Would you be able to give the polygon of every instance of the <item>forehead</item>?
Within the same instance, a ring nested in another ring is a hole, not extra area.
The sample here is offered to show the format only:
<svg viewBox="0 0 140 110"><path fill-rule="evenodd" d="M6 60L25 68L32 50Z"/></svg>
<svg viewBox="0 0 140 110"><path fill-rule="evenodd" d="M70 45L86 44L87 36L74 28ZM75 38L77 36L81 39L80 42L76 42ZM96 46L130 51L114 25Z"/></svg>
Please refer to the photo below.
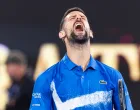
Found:
<svg viewBox="0 0 140 110"><path fill-rule="evenodd" d="M16 67L22 65L20 64L14 63L10 63L6 65L9 67Z"/></svg>
<svg viewBox="0 0 140 110"><path fill-rule="evenodd" d="M68 18L75 15L85 16L86 17L82 12L78 11L73 11L69 13L65 18Z"/></svg>

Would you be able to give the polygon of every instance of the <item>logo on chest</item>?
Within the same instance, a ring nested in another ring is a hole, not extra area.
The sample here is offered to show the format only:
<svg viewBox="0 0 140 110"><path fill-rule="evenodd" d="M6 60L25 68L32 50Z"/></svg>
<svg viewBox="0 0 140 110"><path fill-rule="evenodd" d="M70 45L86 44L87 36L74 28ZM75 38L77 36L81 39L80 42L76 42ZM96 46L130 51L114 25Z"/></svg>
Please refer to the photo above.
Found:
<svg viewBox="0 0 140 110"><path fill-rule="evenodd" d="M100 80L99 83L102 84L107 84L107 81L103 80Z"/></svg>

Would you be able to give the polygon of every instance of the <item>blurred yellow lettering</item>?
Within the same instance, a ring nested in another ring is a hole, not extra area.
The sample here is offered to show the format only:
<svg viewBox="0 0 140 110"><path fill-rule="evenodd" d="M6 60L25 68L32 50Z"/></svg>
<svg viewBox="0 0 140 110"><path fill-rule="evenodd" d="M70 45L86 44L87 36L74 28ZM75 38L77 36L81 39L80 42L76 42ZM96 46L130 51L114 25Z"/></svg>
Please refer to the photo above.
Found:
<svg viewBox="0 0 140 110"><path fill-rule="evenodd" d="M38 59L37 62L35 73L34 79L36 79L40 73L47 69L47 68L51 66L57 62L58 62L60 58L59 57L59 52L56 44L45 44L41 46Z"/></svg>
<svg viewBox="0 0 140 110"><path fill-rule="evenodd" d="M101 61L106 64L113 67L113 68L118 69L119 63L118 56L123 56L127 62L128 63L129 71L130 71L129 75L131 79L131 80L135 81L139 81L140 80L140 76L139 61L138 47L134 44L93 44L95 45L91 45L91 55L92 53L93 57L96 57L100 55L101 57Z"/></svg>

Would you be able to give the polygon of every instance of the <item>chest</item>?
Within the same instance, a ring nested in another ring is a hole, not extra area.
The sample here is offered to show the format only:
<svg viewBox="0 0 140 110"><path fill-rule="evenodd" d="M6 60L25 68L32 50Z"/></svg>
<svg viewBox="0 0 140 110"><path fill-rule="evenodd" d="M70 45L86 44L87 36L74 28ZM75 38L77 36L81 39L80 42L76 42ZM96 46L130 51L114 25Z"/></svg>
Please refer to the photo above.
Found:
<svg viewBox="0 0 140 110"><path fill-rule="evenodd" d="M111 91L110 84L108 81L108 77L107 79L101 72L97 71L89 71L85 72L75 71L70 71L72 72L68 72L64 74L64 73L59 76L59 78L57 78L54 80L55 86L56 91L58 95L61 99L63 101L65 101L69 99L85 95L90 94L97 92Z"/></svg>
<svg viewBox="0 0 140 110"><path fill-rule="evenodd" d="M65 110L69 110L74 109L81 107L89 108L90 110L94 108L95 109L103 108L107 108L107 109L112 107L112 92L108 81L106 77L99 72L97 71L93 71L82 73L78 73L74 71L70 72L72 73L64 74L62 74L58 77L53 80L52 82L52 86L51 86L53 91L52 93L53 99L58 110L63 110L65 107Z"/></svg>

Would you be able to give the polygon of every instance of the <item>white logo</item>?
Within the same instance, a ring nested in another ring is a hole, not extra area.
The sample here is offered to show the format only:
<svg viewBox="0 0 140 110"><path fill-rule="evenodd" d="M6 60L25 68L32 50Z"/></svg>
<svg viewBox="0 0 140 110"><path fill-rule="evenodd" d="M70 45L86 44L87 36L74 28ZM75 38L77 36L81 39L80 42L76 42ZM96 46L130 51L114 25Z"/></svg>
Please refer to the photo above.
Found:
<svg viewBox="0 0 140 110"><path fill-rule="evenodd" d="M32 104L32 106L40 106L40 104Z"/></svg>
<svg viewBox="0 0 140 110"><path fill-rule="evenodd" d="M70 99L64 102L61 101L60 97L59 97L55 88L55 84L53 80L52 82L51 85L51 90L53 90L52 94L53 96L53 98L57 108L57 110L72 110L78 107L80 107L90 105L96 106L100 103L103 103L105 106L107 103L111 103L112 99L112 91L99 91L89 94L84 95Z"/></svg>
<svg viewBox="0 0 140 110"><path fill-rule="evenodd" d="M102 84L107 84L107 81L103 80L100 80L99 83Z"/></svg>
<svg viewBox="0 0 140 110"><path fill-rule="evenodd" d="M41 93L34 93L31 95L35 98L41 98Z"/></svg>

